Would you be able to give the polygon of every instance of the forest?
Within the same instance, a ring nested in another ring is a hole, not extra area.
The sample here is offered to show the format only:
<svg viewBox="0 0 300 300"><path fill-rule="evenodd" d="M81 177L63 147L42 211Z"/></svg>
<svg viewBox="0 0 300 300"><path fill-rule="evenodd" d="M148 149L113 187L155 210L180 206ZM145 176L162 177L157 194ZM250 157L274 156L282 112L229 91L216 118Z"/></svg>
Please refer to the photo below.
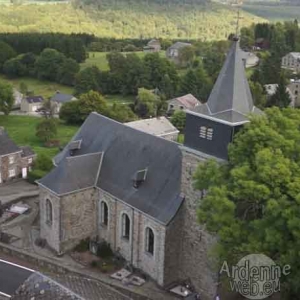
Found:
<svg viewBox="0 0 300 300"><path fill-rule="evenodd" d="M14 5L2 5L0 11L0 32L50 32L73 33L86 33L101 37L117 38L121 39L128 38L136 38L140 39L157 37L175 39L200 39L204 41L213 40L225 40L229 34L235 30L236 12L234 8L214 3L198 3L198 1L157 1L119 0L115 1L103 0L99 4L87 5L80 3L53 3ZM247 26L264 20L248 13L243 13L242 26Z"/></svg>

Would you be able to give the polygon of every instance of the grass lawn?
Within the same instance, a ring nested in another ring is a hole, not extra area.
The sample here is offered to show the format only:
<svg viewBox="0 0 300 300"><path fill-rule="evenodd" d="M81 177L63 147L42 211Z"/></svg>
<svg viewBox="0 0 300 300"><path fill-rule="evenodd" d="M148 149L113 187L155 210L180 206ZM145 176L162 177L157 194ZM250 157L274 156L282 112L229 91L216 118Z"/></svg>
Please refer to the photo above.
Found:
<svg viewBox="0 0 300 300"><path fill-rule="evenodd" d="M109 70L109 67L108 62L106 58L106 55L110 52L89 52L89 58L87 58L85 62L80 64L81 68L81 69L92 66L97 66L100 70L105 71ZM140 58L144 57L147 53L146 53L142 51L137 51L139 52L135 52L123 53L126 54L133 53L137 54ZM160 51L160 53L159 53L161 57L165 57L165 51Z"/></svg>
<svg viewBox="0 0 300 300"><path fill-rule="evenodd" d="M0 80L2 80L8 82L14 86L15 88L19 89L20 82L24 82L28 87L28 90L34 91L34 95L40 95L46 98L52 97L54 93L58 90L63 93L72 94L73 94L73 89L74 88L63 85L52 82L46 81L42 81L37 79L24 77L22 78L10 79L3 75L0 75Z"/></svg>
<svg viewBox="0 0 300 300"><path fill-rule="evenodd" d="M119 94L115 94L117 95L105 95L105 99L106 99L108 103L112 105L114 103L129 104L134 102L135 101L135 97L133 96L123 96Z"/></svg>
<svg viewBox="0 0 300 300"><path fill-rule="evenodd" d="M178 138L177 142L181 144L185 143L184 142L184 134L180 133L178 136Z"/></svg>
<svg viewBox="0 0 300 300"><path fill-rule="evenodd" d="M20 146L24 145L28 145L32 147L37 154L43 153L47 155L51 158L55 156L59 150L56 148L48 148L43 146L43 145L35 135L35 128L37 124L41 121L41 118L29 116L0 116L0 126L5 127L10 137L14 140L16 144ZM78 129L78 127L74 126L65 125L63 122L59 121L58 127L58 131L56 139L60 140L61 144L62 145L66 144L71 139Z"/></svg>

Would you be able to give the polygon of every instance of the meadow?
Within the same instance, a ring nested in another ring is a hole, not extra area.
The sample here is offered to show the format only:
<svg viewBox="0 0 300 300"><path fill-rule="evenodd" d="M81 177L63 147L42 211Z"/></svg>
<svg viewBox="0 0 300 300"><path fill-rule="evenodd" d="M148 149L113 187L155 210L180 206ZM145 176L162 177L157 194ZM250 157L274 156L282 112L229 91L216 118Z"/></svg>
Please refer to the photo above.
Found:
<svg viewBox="0 0 300 300"><path fill-rule="evenodd" d="M71 87L52 82L48 81L44 81L32 78L27 77L23 77L14 79L10 79L3 75L0 75L0 80L7 82L11 84L17 89L19 89L20 83L23 82L27 85L29 91L32 91L34 95L38 95L43 96L46 100L54 95L56 91L59 91L63 93L72 94L73 92L73 88Z"/></svg>
<svg viewBox="0 0 300 300"><path fill-rule="evenodd" d="M38 117L28 116L18 116L12 115L6 116L0 115L0 126L3 126L7 131L9 135L14 141L18 146L26 145L31 146L37 154L43 153L52 159L58 152L60 150L56 147L52 148L48 148L44 146L42 142L35 136L36 130L35 131L36 126L42 119ZM65 125L62 121L58 120L57 135L56 139L60 141L61 145L67 144L76 132L78 130L78 126Z"/></svg>
<svg viewBox="0 0 300 300"><path fill-rule="evenodd" d="M87 58L85 62L80 64L81 69L87 67L93 66L97 66L101 71L105 71L109 70L109 67L108 62L106 56L109 52L89 52L88 58ZM141 58L148 54L142 51L138 51L136 52L125 52L123 53L124 55L132 53L134 53L140 57ZM160 55L163 57L165 57L165 51L160 51Z"/></svg>
<svg viewBox="0 0 300 300"><path fill-rule="evenodd" d="M295 19L299 19L300 11L300 6L270 5L253 4L255 3L251 4L244 4L243 6L243 10L247 12L268 20L273 22L282 21L290 21Z"/></svg>

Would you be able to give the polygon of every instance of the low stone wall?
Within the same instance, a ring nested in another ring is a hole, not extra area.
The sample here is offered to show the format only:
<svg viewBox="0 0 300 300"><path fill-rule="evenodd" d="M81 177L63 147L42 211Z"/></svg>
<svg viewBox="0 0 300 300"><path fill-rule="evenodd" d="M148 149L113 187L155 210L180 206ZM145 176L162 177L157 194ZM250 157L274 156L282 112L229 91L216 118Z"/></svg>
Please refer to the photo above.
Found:
<svg viewBox="0 0 300 300"><path fill-rule="evenodd" d="M34 265L38 266L39 268L48 270L55 273L62 274L71 274L79 276L83 276L88 277L94 280L98 281L115 289L134 300L152 300L149 298L141 294L131 291L131 290L116 284L112 284L107 278L107 281L101 279L91 272L84 270L79 270L73 267L63 265L62 262L54 258L49 259L49 258L44 257L37 254L32 254L20 249L17 249L9 245L0 242L0 252L12 257L18 258Z"/></svg>

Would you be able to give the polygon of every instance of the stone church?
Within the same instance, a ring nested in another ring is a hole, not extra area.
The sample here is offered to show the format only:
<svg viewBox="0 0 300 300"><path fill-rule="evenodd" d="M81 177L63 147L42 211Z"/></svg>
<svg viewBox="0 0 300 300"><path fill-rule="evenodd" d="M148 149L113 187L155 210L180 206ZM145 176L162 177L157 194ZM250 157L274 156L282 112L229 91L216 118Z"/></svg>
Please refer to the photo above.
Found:
<svg viewBox="0 0 300 300"><path fill-rule="evenodd" d="M217 277L208 257L214 238L206 232L204 226L198 225L196 212L202 193L193 189L193 174L198 164L209 158L226 161L227 157L227 147L236 133L248 120L249 113L262 114L254 105L245 73L238 41L233 41L225 62L207 103L187 112L185 143L181 145L137 130L95 113L90 115L64 150L54 158L55 168L38 182L40 189L40 215L41 237L46 239L49 246L58 253L63 253L71 249L86 237L97 237L108 242L113 250L119 252L130 264L146 273L160 285L165 286L179 280L190 280L203 299L214 299L217 287Z"/></svg>

